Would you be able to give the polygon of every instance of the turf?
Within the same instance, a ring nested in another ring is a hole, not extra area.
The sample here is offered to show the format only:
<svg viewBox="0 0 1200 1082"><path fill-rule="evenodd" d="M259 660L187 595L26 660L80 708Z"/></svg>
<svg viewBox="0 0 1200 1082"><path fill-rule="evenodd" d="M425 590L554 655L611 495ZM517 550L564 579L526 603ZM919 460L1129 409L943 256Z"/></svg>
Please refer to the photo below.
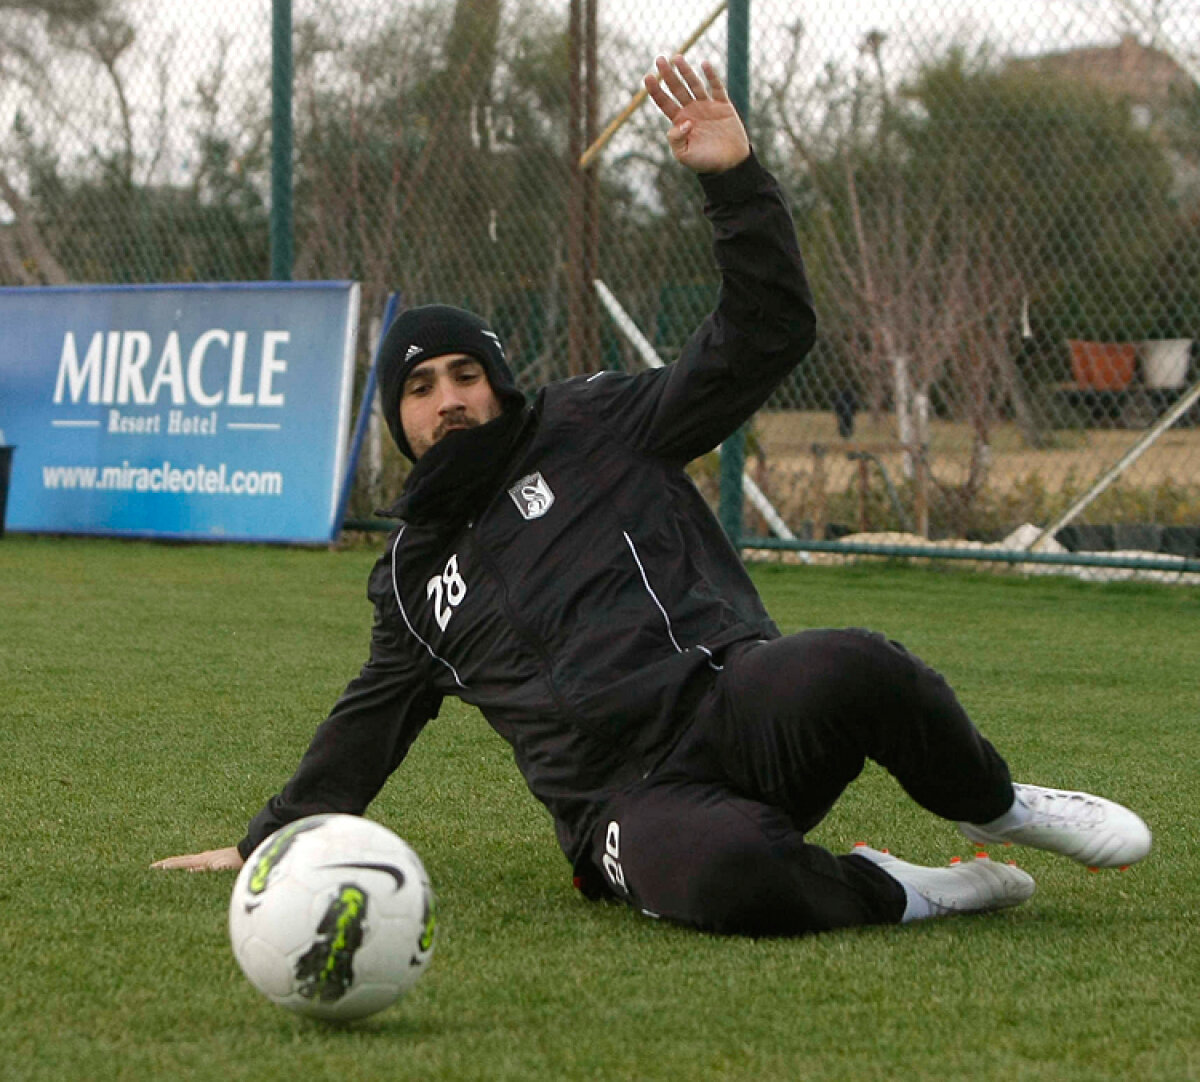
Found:
<svg viewBox="0 0 1200 1082"><path fill-rule="evenodd" d="M151 872L152 858L237 841L248 818L289 773L312 729L363 659L370 615L363 588L373 553L145 544L10 536L0 542L0 834L0 950L0 1078L14 1080L340 1080L403 1078L462 1080L1062 1080L1200 1080L1200 774L1196 771L1200 590L983 576L907 568L759 568L753 572L780 626L868 625L901 640L943 670L1022 780L1100 789L1135 806L1156 830L1156 852L1130 872L1095 874L1040 852L1020 855L1040 887L1029 905L1005 913L780 941L721 940L654 922L618 906L588 904L572 891L545 812L528 796L505 747L473 711L448 704L371 810L420 851L440 893L439 942L430 972L402 1004L356 1025L336 1029L290 1015L259 997L237 971L224 932L230 875ZM863 838L913 859L939 861L971 850L952 828L915 808L880 770L868 769L813 838L836 849Z"/></svg>

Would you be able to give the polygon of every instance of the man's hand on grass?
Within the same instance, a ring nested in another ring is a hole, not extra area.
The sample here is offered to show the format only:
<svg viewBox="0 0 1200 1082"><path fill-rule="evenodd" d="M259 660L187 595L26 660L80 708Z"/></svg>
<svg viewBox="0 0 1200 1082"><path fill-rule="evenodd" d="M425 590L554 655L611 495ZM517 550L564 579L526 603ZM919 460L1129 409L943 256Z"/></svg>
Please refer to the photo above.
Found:
<svg viewBox="0 0 1200 1082"><path fill-rule="evenodd" d="M150 867L165 870L212 871L239 870L245 862L235 846L210 850L198 853L165 858L153 863Z"/></svg>

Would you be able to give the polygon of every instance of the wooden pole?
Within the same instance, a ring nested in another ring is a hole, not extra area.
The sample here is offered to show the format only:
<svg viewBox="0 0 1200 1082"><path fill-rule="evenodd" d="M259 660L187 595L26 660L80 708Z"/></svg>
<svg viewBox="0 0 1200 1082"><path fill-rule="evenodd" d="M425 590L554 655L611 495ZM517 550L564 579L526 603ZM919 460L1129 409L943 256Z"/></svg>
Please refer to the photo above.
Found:
<svg viewBox="0 0 1200 1082"><path fill-rule="evenodd" d="M595 139L578 160L580 169L588 169L604 147L616 133L630 118L649 96L643 85L628 103ZM676 52L683 54L695 44L727 8L727 0L723 0Z"/></svg>
<svg viewBox="0 0 1200 1082"><path fill-rule="evenodd" d="M583 272L584 232L584 217L583 172L577 165L579 149L582 145L583 121L582 69L583 63L583 21L582 0L570 0L568 33L569 177L567 216L567 299L568 373L574 375L584 371L582 332L582 294L586 287L586 279Z"/></svg>

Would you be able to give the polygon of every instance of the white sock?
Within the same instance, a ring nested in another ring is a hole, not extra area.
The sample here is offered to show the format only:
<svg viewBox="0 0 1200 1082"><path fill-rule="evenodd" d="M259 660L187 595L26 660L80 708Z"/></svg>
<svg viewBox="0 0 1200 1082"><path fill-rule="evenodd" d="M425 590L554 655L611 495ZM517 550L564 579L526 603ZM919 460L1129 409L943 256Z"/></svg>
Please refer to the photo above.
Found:
<svg viewBox="0 0 1200 1082"><path fill-rule="evenodd" d="M976 824L986 831L1002 832L1022 825L1029 821L1032 815L1031 811L1014 791L1014 801L1009 810L1001 816L986 823Z"/></svg>
<svg viewBox="0 0 1200 1082"><path fill-rule="evenodd" d="M930 901L910 886L897 878L904 889L906 897L906 907L901 919L901 924L934 917L936 913Z"/></svg>
<svg viewBox="0 0 1200 1082"><path fill-rule="evenodd" d="M886 859L885 854L862 845L855 848L854 853L871 862L901 885L905 892L906 906L901 918L901 924L932 917L938 915L933 904L900 876L896 874L896 865L907 865L907 862Z"/></svg>

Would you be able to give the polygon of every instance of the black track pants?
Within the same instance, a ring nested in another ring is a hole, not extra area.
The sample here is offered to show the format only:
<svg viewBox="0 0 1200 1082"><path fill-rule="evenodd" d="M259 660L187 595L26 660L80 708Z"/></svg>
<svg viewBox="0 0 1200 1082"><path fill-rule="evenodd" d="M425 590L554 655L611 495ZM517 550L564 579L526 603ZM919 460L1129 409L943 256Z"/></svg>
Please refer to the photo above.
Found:
<svg viewBox="0 0 1200 1082"><path fill-rule="evenodd" d="M792 935L853 925L898 922L906 904L899 884L862 857L834 855L803 840L870 758L885 767L920 805L946 819L985 822L1006 812L1012 801L1011 779L1003 759L973 725L944 679L905 649L875 633L858 630L818 630L733 648L723 658L724 668L700 704L691 730L661 769L607 801L593 837L592 860L615 895L648 912L712 932L753 935Z"/></svg>

